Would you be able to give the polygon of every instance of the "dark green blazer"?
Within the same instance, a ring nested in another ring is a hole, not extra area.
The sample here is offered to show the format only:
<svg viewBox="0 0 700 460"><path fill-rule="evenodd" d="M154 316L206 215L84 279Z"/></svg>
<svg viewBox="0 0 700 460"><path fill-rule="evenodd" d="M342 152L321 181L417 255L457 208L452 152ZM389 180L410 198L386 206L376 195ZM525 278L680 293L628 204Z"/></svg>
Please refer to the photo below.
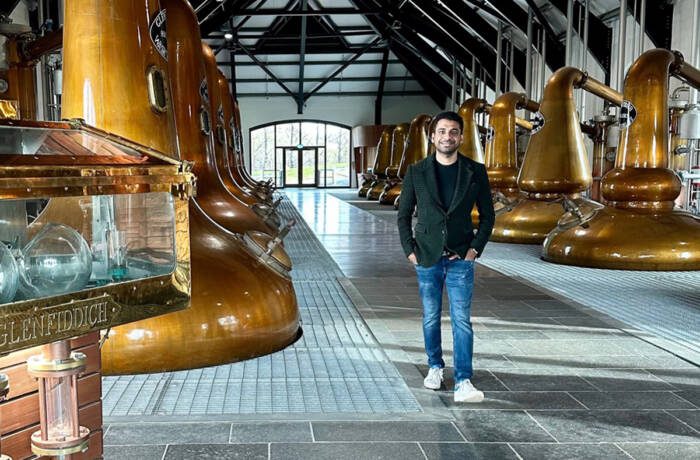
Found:
<svg viewBox="0 0 700 460"><path fill-rule="evenodd" d="M415 253L420 266L433 266L440 258L445 247L464 258L469 248L473 248L481 255L493 229L495 217L489 183L485 166L458 153L458 171L455 194L446 211L440 202L436 177L436 160L434 154L408 167L403 181L397 220L401 243L406 256ZM474 233L471 218L471 211L476 203L479 214L478 231ZM411 226L414 209L417 209L417 222L413 230Z"/></svg>

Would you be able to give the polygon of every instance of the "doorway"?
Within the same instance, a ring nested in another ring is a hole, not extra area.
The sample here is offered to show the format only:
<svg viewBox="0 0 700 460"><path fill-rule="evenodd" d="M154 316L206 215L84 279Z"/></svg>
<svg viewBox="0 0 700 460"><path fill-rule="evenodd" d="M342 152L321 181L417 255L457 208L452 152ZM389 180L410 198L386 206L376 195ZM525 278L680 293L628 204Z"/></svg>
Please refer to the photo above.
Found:
<svg viewBox="0 0 700 460"><path fill-rule="evenodd" d="M317 186L317 162L318 153L317 148L286 148L284 151L284 187L313 187Z"/></svg>

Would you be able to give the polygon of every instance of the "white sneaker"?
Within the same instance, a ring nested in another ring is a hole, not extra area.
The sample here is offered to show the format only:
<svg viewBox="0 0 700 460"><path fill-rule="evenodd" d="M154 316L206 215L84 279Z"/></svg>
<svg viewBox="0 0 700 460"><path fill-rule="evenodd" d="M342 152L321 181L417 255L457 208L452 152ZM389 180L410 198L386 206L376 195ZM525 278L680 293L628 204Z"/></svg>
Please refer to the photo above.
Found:
<svg viewBox="0 0 700 460"><path fill-rule="evenodd" d="M430 368L428 374L424 380L424 387L429 389L436 390L440 389L443 381L443 376L444 368Z"/></svg>
<svg viewBox="0 0 700 460"><path fill-rule="evenodd" d="M455 385L454 397L454 401L457 402L478 403L483 401L484 397L483 392L476 389L470 381L471 380L467 379L459 382Z"/></svg>

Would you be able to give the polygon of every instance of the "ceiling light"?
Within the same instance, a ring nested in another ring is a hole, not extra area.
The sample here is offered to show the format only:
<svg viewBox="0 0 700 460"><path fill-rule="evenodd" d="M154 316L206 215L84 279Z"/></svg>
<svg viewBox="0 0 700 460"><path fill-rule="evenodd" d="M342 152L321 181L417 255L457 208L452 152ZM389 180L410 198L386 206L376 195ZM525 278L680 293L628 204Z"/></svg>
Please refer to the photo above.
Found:
<svg viewBox="0 0 700 460"><path fill-rule="evenodd" d="M233 38L233 34L230 32L226 32L224 35L225 40L232 40Z"/></svg>

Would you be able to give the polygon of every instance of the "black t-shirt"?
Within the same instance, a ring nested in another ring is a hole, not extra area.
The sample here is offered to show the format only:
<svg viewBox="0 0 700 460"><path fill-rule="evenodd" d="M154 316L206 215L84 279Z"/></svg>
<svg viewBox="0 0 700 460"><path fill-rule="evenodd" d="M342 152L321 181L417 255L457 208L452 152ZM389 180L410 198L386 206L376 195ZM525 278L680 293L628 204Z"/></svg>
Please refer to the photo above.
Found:
<svg viewBox="0 0 700 460"><path fill-rule="evenodd" d="M458 162L455 162L449 165L443 165L436 161L436 179L438 187L438 191L442 206L445 211L448 210L455 192L458 172Z"/></svg>

